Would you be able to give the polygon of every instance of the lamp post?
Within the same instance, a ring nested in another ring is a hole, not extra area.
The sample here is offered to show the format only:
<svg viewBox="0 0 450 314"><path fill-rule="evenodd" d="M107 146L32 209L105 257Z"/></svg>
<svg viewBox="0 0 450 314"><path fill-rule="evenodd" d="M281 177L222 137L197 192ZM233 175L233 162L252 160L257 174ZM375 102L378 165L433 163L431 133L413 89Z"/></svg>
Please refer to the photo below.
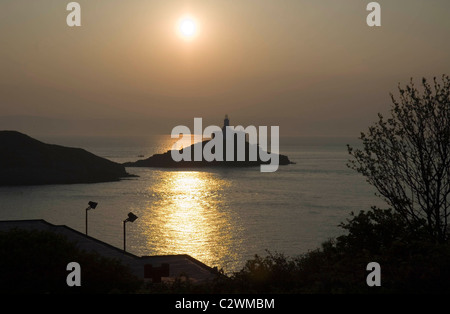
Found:
<svg viewBox="0 0 450 314"><path fill-rule="evenodd" d="M97 207L98 203L90 201L88 203L89 206L86 209L86 213L85 217L86 223L86 236L88 233L88 211L91 209L95 209Z"/></svg>
<svg viewBox="0 0 450 314"><path fill-rule="evenodd" d="M129 213L128 214L128 218L123 221L123 228L124 238L123 236L124 242L124 247L123 249L125 253L126 249L126 222L134 222L138 217L131 212Z"/></svg>

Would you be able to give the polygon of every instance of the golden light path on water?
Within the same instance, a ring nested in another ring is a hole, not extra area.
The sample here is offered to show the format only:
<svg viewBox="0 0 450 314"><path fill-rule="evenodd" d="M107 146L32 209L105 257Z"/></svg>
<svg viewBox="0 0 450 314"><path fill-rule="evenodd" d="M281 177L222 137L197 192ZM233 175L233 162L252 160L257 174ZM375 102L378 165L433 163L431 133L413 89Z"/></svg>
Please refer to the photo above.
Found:
<svg viewBox="0 0 450 314"><path fill-rule="evenodd" d="M232 224L235 218L231 217L222 194L230 184L226 179L220 178L218 174L198 171L159 171L157 183L148 187L148 191L151 195L151 200L145 211L141 211L140 221L141 231L140 239L145 242L146 251L150 252L154 255L188 254L211 266L226 263L226 259L233 260L235 256L233 250L238 244L234 233L236 226Z"/></svg>

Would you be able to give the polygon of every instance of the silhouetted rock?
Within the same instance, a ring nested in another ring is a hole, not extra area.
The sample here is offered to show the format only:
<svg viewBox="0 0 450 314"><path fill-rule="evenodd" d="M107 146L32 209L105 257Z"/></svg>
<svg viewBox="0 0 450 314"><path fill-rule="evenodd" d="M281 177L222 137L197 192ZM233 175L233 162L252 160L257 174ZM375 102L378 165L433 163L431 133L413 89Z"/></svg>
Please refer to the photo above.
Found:
<svg viewBox="0 0 450 314"><path fill-rule="evenodd" d="M90 183L116 181L129 176L122 165L97 156L80 148L72 148L55 145L46 144L21 133L14 131L0 131L0 185L32 185L55 184Z"/></svg>
<svg viewBox="0 0 450 314"><path fill-rule="evenodd" d="M184 168L219 167L252 167L259 166L263 164L269 164L270 161L266 162L261 160L260 155L261 148L257 145L256 149L258 153L256 160L250 160L249 156L250 146L249 142L245 142L245 161L237 161L237 148L235 143L234 156L234 161L207 161L202 158L202 161L194 161L194 153L196 145L202 145L202 152L204 147L209 141L208 140L191 145L183 150L188 150L191 157L191 161L184 161L184 160L177 162L173 160L170 150L162 154L156 154L146 159L135 161L137 162L127 162L123 164L126 167L150 167L173 168ZM287 156L279 154L279 165L284 165L293 164ZM226 146L224 143L223 159L226 160Z"/></svg>

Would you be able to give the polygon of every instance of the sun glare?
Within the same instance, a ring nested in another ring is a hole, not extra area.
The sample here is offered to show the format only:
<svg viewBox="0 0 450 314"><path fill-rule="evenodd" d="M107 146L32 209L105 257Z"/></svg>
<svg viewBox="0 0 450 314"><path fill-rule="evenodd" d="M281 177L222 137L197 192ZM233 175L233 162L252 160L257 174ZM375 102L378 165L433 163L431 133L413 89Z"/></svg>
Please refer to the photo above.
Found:
<svg viewBox="0 0 450 314"><path fill-rule="evenodd" d="M198 25L195 19L189 16L186 16L179 19L177 26L177 31L181 38L188 40L195 38L198 33Z"/></svg>

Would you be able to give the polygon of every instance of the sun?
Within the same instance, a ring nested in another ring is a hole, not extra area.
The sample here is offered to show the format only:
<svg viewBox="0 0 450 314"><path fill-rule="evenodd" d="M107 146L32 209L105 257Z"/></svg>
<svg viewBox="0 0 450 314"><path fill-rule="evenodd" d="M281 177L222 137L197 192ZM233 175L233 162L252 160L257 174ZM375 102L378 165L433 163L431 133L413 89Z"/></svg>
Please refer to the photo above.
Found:
<svg viewBox="0 0 450 314"><path fill-rule="evenodd" d="M182 20L179 27L180 27L180 31L183 35L187 37L191 37L195 34L196 30L196 26L195 22L191 19L185 19L183 20Z"/></svg>
<svg viewBox="0 0 450 314"><path fill-rule="evenodd" d="M198 24L196 20L193 17L189 16L184 16L178 20L177 26L176 28L178 33L181 38L186 40L190 40L194 38L198 35Z"/></svg>

